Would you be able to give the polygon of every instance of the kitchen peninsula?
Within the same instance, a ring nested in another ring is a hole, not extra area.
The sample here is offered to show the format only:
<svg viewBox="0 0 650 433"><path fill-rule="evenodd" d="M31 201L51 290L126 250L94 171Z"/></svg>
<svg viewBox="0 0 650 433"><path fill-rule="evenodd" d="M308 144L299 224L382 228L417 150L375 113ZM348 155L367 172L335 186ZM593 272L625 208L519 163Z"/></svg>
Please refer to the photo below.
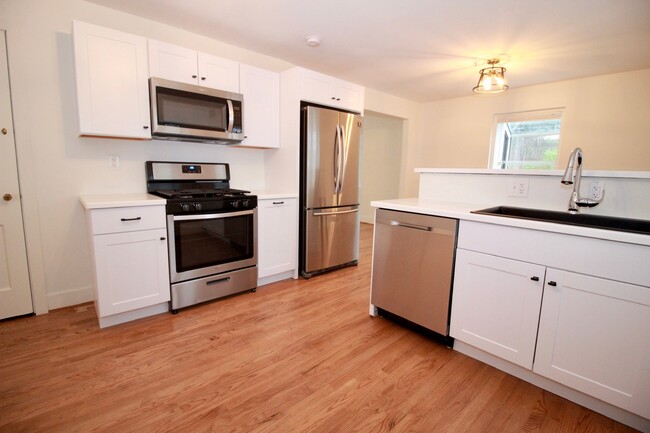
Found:
<svg viewBox="0 0 650 433"><path fill-rule="evenodd" d="M650 190L650 174L643 172L586 172L586 183L597 179L607 184L607 194L602 206L582 212L640 220L646 231L620 231L474 213L478 209L503 205L565 212L569 190L560 184L561 172L548 172L445 169L418 169L420 176L419 198L373 201L372 207L457 219L459 224L451 305L450 334L455 340L454 349L580 404L644 431L650 429L650 293L650 235L647 229L650 212L646 198ZM514 179L528 184L529 197L509 197L509 186ZM377 315L377 309L371 303L370 314Z"/></svg>

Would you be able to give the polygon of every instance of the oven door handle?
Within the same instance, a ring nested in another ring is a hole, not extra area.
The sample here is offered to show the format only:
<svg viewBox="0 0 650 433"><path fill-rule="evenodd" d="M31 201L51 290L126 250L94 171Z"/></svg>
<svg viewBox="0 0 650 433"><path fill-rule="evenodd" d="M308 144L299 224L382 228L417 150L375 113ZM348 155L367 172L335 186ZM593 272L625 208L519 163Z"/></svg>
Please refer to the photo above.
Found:
<svg viewBox="0 0 650 433"><path fill-rule="evenodd" d="M203 220L214 219L220 219L254 214L255 210L247 210L245 211L232 212L224 213L200 214L188 215L173 215L173 221Z"/></svg>

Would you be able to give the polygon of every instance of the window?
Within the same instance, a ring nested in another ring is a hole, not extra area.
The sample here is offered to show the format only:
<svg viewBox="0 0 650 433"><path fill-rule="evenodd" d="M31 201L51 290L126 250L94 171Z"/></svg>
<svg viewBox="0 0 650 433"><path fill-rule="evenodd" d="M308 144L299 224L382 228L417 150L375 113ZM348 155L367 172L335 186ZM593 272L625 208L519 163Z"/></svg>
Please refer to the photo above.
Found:
<svg viewBox="0 0 650 433"><path fill-rule="evenodd" d="M555 169L557 159L560 136L562 109L549 109L515 113L497 114L494 123L489 167L496 169Z"/></svg>

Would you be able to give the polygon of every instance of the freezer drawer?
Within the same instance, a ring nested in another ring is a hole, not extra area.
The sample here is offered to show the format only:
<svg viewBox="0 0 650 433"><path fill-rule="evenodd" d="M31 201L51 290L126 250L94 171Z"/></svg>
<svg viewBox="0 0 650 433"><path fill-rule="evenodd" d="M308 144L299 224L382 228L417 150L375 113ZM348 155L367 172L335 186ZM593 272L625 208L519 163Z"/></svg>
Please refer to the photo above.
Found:
<svg viewBox="0 0 650 433"><path fill-rule="evenodd" d="M457 233L457 220L418 214L378 209L376 215L372 279L371 304L443 335L448 335L448 325L454 257Z"/></svg>
<svg viewBox="0 0 650 433"><path fill-rule="evenodd" d="M306 211L305 226L305 272L310 273L358 261L359 227L359 219L358 206L345 206L347 207L310 210Z"/></svg>

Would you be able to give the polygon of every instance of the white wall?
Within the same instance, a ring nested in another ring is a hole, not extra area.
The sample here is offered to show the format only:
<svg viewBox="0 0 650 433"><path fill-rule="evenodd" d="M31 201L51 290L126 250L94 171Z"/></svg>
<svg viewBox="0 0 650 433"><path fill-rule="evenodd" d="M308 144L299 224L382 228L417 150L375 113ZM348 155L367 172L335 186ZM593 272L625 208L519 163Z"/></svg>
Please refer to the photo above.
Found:
<svg viewBox="0 0 650 433"><path fill-rule="evenodd" d="M374 112L403 119L402 140L402 153L400 171L400 176L399 195L391 198L403 198L417 195L417 184L418 178L414 175L413 168L423 166L417 163L417 156L418 152L422 147L422 136L420 133L421 104L391 95L376 91L372 89L366 89L365 96L365 109ZM409 186L414 183L415 186Z"/></svg>
<svg viewBox="0 0 650 433"><path fill-rule="evenodd" d="M467 169L449 170L427 170L420 174L419 198L435 201L473 203L478 209L502 205L552 210L564 212L568 209L568 205L573 186L561 184L563 170L554 170L542 175L532 175L523 170L510 171L496 170L471 170ZM580 191L582 197L587 197L590 183L599 182L604 186L605 194L600 204L592 208L581 208L580 212L584 214L603 215L650 220L650 172L597 172L583 172ZM526 197L510 197L508 193L511 180L528 182L528 193Z"/></svg>
<svg viewBox="0 0 650 433"><path fill-rule="evenodd" d="M365 114L361 144L360 185L360 218L362 222L374 223L374 209L370 205L370 201L398 198L400 183L403 133L403 119L374 113L366 110Z"/></svg>
<svg viewBox="0 0 650 433"><path fill-rule="evenodd" d="M418 176L412 170L417 167L456 167L487 168L492 125L495 114L548 108L565 107L558 163L563 165L572 149L579 146L585 151L585 170L621 170L650 171L650 147L647 142L650 135L650 87L650 69L558 82L510 90L505 94L494 96L476 95L422 104L420 136L415 142L417 147L409 150L407 190L409 196L416 196Z"/></svg>

